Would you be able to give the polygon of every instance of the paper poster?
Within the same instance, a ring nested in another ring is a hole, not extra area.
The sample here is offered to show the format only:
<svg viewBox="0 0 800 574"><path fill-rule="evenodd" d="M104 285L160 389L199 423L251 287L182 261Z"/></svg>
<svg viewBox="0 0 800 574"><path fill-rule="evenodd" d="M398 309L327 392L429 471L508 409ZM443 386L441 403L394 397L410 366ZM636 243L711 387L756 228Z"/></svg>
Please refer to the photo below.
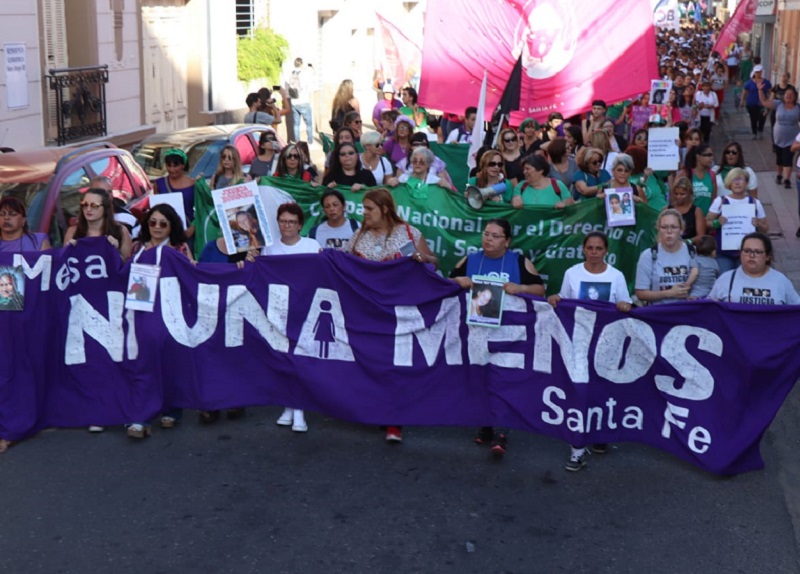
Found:
<svg viewBox="0 0 800 574"><path fill-rule="evenodd" d="M471 325L477 325L491 327L501 327L503 303L505 292L503 288L504 282L495 277L483 276L472 276L473 285L470 295L469 307L466 324Z"/></svg>
<svg viewBox="0 0 800 574"><path fill-rule="evenodd" d="M636 224L636 211L633 199L634 193L632 188L627 187L621 188L610 188L605 191L605 203L607 218L607 222L609 227L627 226Z"/></svg>
<svg viewBox="0 0 800 574"><path fill-rule="evenodd" d="M648 133L648 161L647 166L655 171L674 171L678 169L680 160L679 139L679 128L675 127L667 127L663 128L649 128Z"/></svg>
<svg viewBox="0 0 800 574"><path fill-rule="evenodd" d="M12 267L4 266L0 268L0 311L20 311L24 310L24 289L25 285L22 267Z"/></svg>
<svg viewBox="0 0 800 574"><path fill-rule="evenodd" d="M160 204L167 204L174 208L180 218L183 224L184 229L187 229L189 222L186 221L183 193L179 192L172 192L174 193L156 194L149 196L149 204L151 208Z"/></svg>
<svg viewBox="0 0 800 574"><path fill-rule="evenodd" d="M160 267L156 265L134 263L131 264L126 293L125 308L139 311L152 312L154 307L160 273Z"/></svg>
<svg viewBox="0 0 800 574"><path fill-rule="evenodd" d="M652 114L657 113L657 107L654 105L649 105L647 106L632 106L631 113L630 141L633 141L634 136L637 131L646 127L649 119Z"/></svg>
<svg viewBox="0 0 800 574"><path fill-rule="evenodd" d="M725 217L727 221L721 228L722 237L721 242L721 249L724 251L736 251L740 250L742 241L746 235L755 231L755 227L751 221L756 215L756 205L748 203L740 203L736 204L721 204L721 217Z"/></svg>
<svg viewBox="0 0 800 574"><path fill-rule="evenodd" d="M23 43L3 44L6 84L6 105L8 109L14 109L27 108L29 105L26 46Z"/></svg>
<svg viewBox="0 0 800 574"><path fill-rule="evenodd" d="M650 99L650 104L660 106L668 103L669 99L669 94L672 87L672 80L651 80Z"/></svg>
<svg viewBox="0 0 800 574"><path fill-rule="evenodd" d="M273 241L266 213L257 184L253 181L246 183L212 191L212 195L228 253L230 254L250 251L272 245Z"/></svg>

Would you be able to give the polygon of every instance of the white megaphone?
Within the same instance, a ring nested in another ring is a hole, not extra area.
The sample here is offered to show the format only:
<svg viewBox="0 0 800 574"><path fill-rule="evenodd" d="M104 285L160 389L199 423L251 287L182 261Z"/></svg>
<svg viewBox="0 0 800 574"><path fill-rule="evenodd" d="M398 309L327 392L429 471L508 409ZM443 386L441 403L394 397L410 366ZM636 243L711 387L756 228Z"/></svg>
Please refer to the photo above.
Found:
<svg viewBox="0 0 800 574"><path fill-rule="evenodd" d="M505 182L501 182L490 186L479 188L473 185L468 185L466 189L467 199L470 206L474 209L481 209L485 202L490 198L505 193L507 187Z"/></svg>

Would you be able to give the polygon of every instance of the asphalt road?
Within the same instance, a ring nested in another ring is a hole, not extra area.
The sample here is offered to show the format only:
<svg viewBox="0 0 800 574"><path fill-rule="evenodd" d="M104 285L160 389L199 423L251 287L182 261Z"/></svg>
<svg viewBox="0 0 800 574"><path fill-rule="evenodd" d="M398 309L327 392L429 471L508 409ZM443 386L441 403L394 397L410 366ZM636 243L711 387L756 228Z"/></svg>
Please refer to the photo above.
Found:
<svg viewBox="0 0 800 574"><path fill-rule="evenodd" d="M491 459L486 448L472 444L473 428L408 428L404 445L387 445L377 428L335 421L310 413L310 432L303 436L273 425L281 410L274 407L249 408L247 418L200 427L191 411L175 430L154 429L152 438L132 442L119 427L94 436L82 429L48 431L0 456L0 483L3 495L0 516L0 572L7 573L251 573L427 573L431 572L486 573L587 572L798 573L798 552L785 487L797 474L781 453L797 442L796 392L762 443L767 469L731 478L715 477L647 446L616 444L608 455L593 455L587 468L577 474L563 471L569 447L550 438L519 432L512 433L508 455L498 462Z"/></svg>

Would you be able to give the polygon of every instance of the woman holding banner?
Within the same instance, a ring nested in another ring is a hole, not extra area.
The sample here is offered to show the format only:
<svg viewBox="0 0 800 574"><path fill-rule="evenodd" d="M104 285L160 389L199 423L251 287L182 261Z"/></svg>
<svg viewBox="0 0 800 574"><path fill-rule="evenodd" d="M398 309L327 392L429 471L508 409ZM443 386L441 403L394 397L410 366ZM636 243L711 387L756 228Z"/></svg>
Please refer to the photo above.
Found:
<svg viewBox="0 0 800 574"><path fill-rule="evenodd" d="M407 223L398 215L391 193L386 188L376 188L365 193L362 202L364 212L362 226L355 234L345 249L357 256L372 261L388 261L408 257L417 262L431 264L435 269L438 265L438 258L434 255L420 231ZM385 438L387 442L398 443L403 441L402 428L397 425L390 425L385 428Z"/></svg>
<svg viewBox="0 0 800 574"><path fill-rule="evenodd" d="M655 304L671 303L687 299L699 272L694 250L690 251L681 238L684 227L683 219L678 211L670 208L661 212L657 220L657 244L650 249L643 251L639 258L636 271L635 288L637 298L644 303Z"/></svg>
<svg viewBox="0 0 800 574"><path fill-rule="evenodd" d="M512 237L510 224L507 220L498 218L487 221L482 236L482 250L462 258L448 276L464 289L473 289L472 277L484 275L499 276L504 282L503 289L505 293L513 295L524 293L544 297L545 291L543 282L532 262L522 255L509 249ZM491 453L498 457L506 453L508 429L494 428L487 425L479 430L474 440L479 445L491 443Z"/></svg>
<svg viewBox="0 0 800 574"><path fill-rule="evenodd" d="M356 145L348 142L335 146L331 156L330 168L323 178L323 185L333 189L339 185L350 187L353 192L358 191L366 187L374 187L376 183L374 175L370 170L363 167Z"/></svg>
<svg viewBox="0 0 800 574"><path fill-rule="evenodd" d="M754 232L745 236L741 244L740 257L741 266L724 273L716 280L708 297L713 300L756 305L800 305L800 298L791 281L784 275L771 267L773 252L772 243L768 236L762 233Z"/></svg>
<svg viewBox="0 0 800 574"><path fill-rule="evenodd" d="M522 163L525 180L516 187L512 195L511 205L517 210L527 206L551 207L557 209L562 209L575 203L564 183L558 180L549 177L550 165L542 155L529 155L524 158Z"/></svg>
<svg viewBox="0 0 800 574"><path fill-rule="evenodd" d="M141 254L148 250L155 249L159 250L168 247L174 249L193 262L192 254L188 245L182 221L173 207L168 204L160 204L151 208L143 218L140 234L133 246L133 263L137 262ZM141 439L151 435L150 425L143 422L135 422L127 425L127 437ZM163 412L160 421L162 428L173 428L181 418L182 409L169 408ZM160 252L156 257L160 257Z"/></svg>
<svg viewBox="0 0 800 574"><path fill-rule="evenodd" d="M304 223L304 214L302 208L295 203L284 203L279 206L277 212L277 220L280 232L280 239L271 245L262 249L262 255L271 256L305 254L316 254L321 250L317 241L299 235ZM275 423L280 426L291 426L293 432L306 433L308 429L303 410L289 407L285 407L283 412Z"/></svg>
<svg viewBox="0 0 800 574"><path fill-rule="evenodd" d="M608 251L608 237L600 231L593 231L585 235L583 242L583 253L585 261L571 267L565 272L559 293L550 296L547 301L555 308L562 299L600 300L615 304L617 309L622 312L629 312L632 306L632 302L624 275L604 260ZM564 468L568 471L577 472L586 466L586 447L571 446L570 457ZM609 445L600 443L590 446L593 453L606 455Z"/></svg>
<svg viewBox="0 0 800 574"><path fill-rule="evenodd" d="M77 224L69 227L64 235L64 244L72 243L76 240L87 237L106 237L113 247L117 249L124 262L131 254L132 241L127 227L116 222L114 218L114 212L109 193L100 188L91 188L85 192L80 204L81 210L79 214Z"/></svg>
<svg viewBox="0 0 800 574"><path fill-rule="evenodd" d="M7 196L0 199L0 252L15 253L45 250L51 247L49 239L46 233L30 232L27 224L25 204L18 197Z"/></svg>

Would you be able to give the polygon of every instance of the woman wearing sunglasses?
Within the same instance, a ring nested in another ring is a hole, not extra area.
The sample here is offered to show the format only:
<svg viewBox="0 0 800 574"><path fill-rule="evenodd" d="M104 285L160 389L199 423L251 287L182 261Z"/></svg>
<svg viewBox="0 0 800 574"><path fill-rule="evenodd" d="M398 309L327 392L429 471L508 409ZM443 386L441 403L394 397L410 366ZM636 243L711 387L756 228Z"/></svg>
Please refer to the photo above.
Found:
<svg viewBox="0 0 800 574"><path fill-rule="evenodd" d="M507 177L511 182L515 187L523 177L521 162L522 154L520 148L519 137L513 129L507 128L500 131L498 139L498 148L503 156L505 172Z"/></svg>
<svg viewBox="0 0 800 574"><path fill-rule="evenodd" d="M514 186L510 184L505 175L503 156L498 150L490 149L485 152L481 157L479 163L479 168L475 176L468 179L467 184L481 188L493 186L500 184L506 187L502 194L492 196L490 200L499 202L502 201L510 202L512 193Z"/></svg>
<svg viewBox="0 0 800 574"><path fill-rule="evenodd" d="M225 188L252 180L249 175L244 173L239 152L233 145L225 145L220 152L218 169L211 179L211 189L218 189Z"/></svg>
<svg viewBox="0 0 800 574"><path fill-rule="evenodd" d="M255 179L265 176L269 176L273 175L277 167L277 163L276 158L278 157L281 147L274 132L270 130L265 130L261 135L259 141L259 154L252 160L249 173L252 178Z"/></svg>
<svg viewBox="0 0 800 574"><path fill-rule="evenodd" d="M141 230L138 239L133 245L134 261L137 261L141 254L152 249L167 247L174 249L185 256L190 261L194 261L189 247L182 222L174 208L167 204L160 204L151 208L143 218ZM135 422L127 425L127 435L131 438L142 439L151 434L150 425L144 422ZM164 411L160 420L161 428L173 428L181 418L182 410L171 408Z"/></svg>
<svg viewBox="0 0 800 574"><path fill-rule="evenodd" d="M131 237L126 227L116 222L110 196L104 189L96 188L91 188L85 192L80 204L80 211L77 224L69 227L64 235L64 244L70 243L74 245L76 240L87 237L106 237L111 245L118 250L123 260L127 260L131 253L132 243Z"/></svg>
<svg viewBox="0 0 800 574"><path fill-rule="evenodd" d="M277 167L274 176L280 178L296 179L304 182L311 183L311 185L317 185L311 171L305 168L304 158L300 150L295 144L288 144L281 152L277 162Z"/></svg>
<svg viewBox="0 0 800 574"><path fill-rule="evenodd" d="M748 194L754 198L758 198L758 184L755 172L749 167L745 165L745 160L742 147L740 143L734 141L728 143L724 148L719 165L711 169L716 173L717 189L717 196L729 195L732 191L726 187L724 182L728 174L735 168L740 168L746 171L748 179L747 190Z"/></svg>
<svg viewBox="0 0 800 574"><path fill-rule="evenodd" d="M358 191L366 187L374 187L376 183L375 178L371 171L363 167L355 144L345 143L336 146L332 153L330 167L323 179L323 184L329 188L334 188L338 186L349 186L352 191Z"/></svg>
<svg viewBox="0 0 800 574"><path fill-rule="evenodd" d="M364 150L360 157L363 166L371 171L375 179L377 185L396 185L396 180L392 163L384 155L383 142L383 138L379 132L368 132L362 137L361 142Z"/></svg>
<svg viewBox="0 0 800 574"><path fill-rule="evenodd" d="M574 191L573 196L575 200L592 197L596 196L599 191L611 180L611 176L609 172L602 168L605 157L602 151L593 147L583 147L578 153L576 159L579 168L574 177Z"/></svg>
<svg viewBox="0 0 800 574"><path fill-rule="evenodd" d="M401 177L404 173L410 176L412 169L410 158L415 149L422 148L430 149L430 141L425 133L419 132L412 135L410 139L410 148L407 156L396 163L396 173L397 177ZM430 166L430 172L448 183L450 188L453 189L452 180L447 171L447 165L442 159L434 155L433 160Z"/></svg>

